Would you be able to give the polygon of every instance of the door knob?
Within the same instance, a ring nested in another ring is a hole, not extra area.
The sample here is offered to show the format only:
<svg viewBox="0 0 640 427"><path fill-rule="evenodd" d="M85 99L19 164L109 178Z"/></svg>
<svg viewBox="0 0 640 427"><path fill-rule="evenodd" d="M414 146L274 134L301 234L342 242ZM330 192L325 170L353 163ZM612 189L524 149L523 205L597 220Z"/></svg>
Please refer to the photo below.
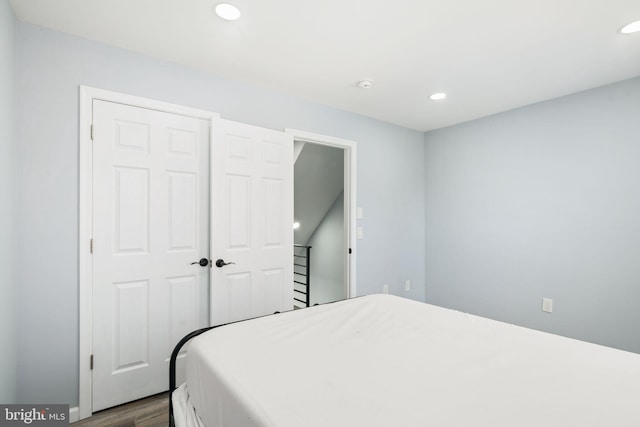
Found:
<svg viewBox="0 0 640 427"><path fill-rule="evenodd" d="M209 259L205 258L201 258L200 260L195 262L191 263L191 265L198 264L203 267L206 267L209 263Z"/></svg>
<svg viewBox="0 0 640 427"><path fill-rule="evenodd" d="M226 266L226 265L235 264L234 262L230 262L226 263L223 259L218 259L217 261L216 259L215 265L219 268Z"/></svg>

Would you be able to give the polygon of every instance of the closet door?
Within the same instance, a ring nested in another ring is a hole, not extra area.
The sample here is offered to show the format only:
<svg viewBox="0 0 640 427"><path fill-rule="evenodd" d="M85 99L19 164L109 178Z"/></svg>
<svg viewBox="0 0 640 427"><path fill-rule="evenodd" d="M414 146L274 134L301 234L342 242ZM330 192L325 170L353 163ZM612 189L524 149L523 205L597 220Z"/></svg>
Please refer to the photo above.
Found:
<svg viewBox="0 0 640 427"><path fill-rule="evenodd" d="M211 160L212 170L211 257L213 262L211 277L211 324L215 325L293 309L293 137L280 132L221 119L213 123Z"/></svg>
<svg viewBox="0 0 640 427"><path fill-rule="evenodd" d="M93 364L93 412L168 390L168 361L174 345L188 332L209 324L209 268L191 264L201 258L209 259L209 129L210 121L94 99L93 110Z"/></svg>

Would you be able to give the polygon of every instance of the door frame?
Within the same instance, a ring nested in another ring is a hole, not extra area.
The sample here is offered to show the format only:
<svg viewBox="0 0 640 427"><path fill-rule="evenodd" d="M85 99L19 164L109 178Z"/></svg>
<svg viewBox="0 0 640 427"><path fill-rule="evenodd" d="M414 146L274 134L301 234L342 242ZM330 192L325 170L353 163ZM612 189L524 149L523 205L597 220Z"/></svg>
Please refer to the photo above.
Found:
<svg viewBox="0 0 640 427"><path fill-rule="evenodd" d="M219 114L155 100L81 85L79 89L79 226L78 234L79 286L79 395L78 420L92 416L92 378L90 365L93 343L93 277L91 248L93 209L92 203L93 175L92 161L93 157L92 134L93 100L99 100L168 113L208 120L210 124L210 130L214 119L220 118ZM211 129L209 135L209 143L211 146Z"/></svg>
<svg viewBox="0 0 640 427"><path fill-rule="evenodd" d="M346 292L347 299L357 296L356 266L356 204L357 196L356 192L357 188L357 144L355 141L293 129L285 128L285 133L292 135L294 141L305 142L344 149L344 195L346 201L344 207L344 222L346 229L344 235L344 256Z"/></svg>

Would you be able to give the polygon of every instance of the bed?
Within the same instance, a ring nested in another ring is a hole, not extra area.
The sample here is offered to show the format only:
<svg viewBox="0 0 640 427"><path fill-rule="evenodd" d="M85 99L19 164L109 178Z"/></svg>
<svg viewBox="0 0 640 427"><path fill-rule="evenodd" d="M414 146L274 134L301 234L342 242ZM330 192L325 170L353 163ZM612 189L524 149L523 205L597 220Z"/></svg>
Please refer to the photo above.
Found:
<svg viewBox="0 0 640 427"><path fill-rule="evenodd" d="M172 393L173 417L178 427L310 427L510 426L640 426L640 355L528 329L389 295L373 295L226 325L203 333L192 340L186 358L186 382Z"/></svg>

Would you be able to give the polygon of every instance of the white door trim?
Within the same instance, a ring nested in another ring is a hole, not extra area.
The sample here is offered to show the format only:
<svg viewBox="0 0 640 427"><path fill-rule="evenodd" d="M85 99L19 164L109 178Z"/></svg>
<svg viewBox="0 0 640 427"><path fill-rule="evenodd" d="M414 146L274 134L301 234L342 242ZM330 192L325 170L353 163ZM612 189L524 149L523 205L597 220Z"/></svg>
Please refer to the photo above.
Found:
<svg viewBox="0 0 640 427"><path fill-rule="evenodd" d="M293 136L294 141L307 142L340 148L345 150L344 164L345 168L344 173L345 182L344 189L346 201L344 212L347 229L345 236L345 278L348 285L348 298L357 296L356 267L356 196L357 158L356 151L357 143L353 141L299 130L286 128L284 132ZM351 248L351 254L347 253L349 248Z"/></svg>
<svg viewBox="0 0 640 427"><path fill-rule="evenodd" d="M90 240L92 236L92 194L93 182L91 126L93 114L92 104L94 99L117 103L212 121L220 117L219 114L125 94L80 85L79 94L80 109L79 114L79 293L79 403L78 407L79 419L88 418L92 413L92 380L90 366L90 358L92 351L92 317L93 313L92 300L92 260L90 250Z"/></svg>

